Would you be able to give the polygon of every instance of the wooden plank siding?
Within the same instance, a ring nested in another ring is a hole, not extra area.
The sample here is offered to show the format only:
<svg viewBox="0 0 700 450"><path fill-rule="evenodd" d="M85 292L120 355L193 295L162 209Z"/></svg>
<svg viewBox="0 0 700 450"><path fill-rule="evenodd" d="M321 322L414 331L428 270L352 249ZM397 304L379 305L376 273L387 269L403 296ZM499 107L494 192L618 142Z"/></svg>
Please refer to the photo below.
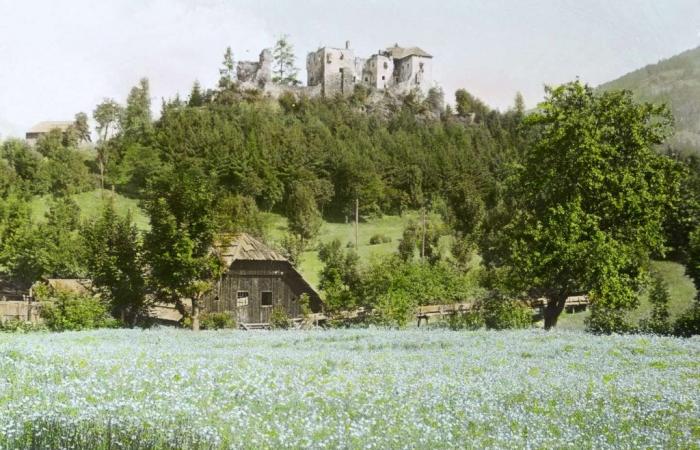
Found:
<svg viewBox="0 0 700 450"><path fill-rule="evenodd" d="M204 299L204 312L230 312L239 323L269 323L273 308L282 307L290 318L296 318L301 316L301 310L299 300L302 294L307 293L311 300L310 304L312 311L317 312L321 310L321 303L317 293L306 284L296 270L286 261L257 261L239 260L232 263L227 273L222 276L213 292ZM238 306L238 292L248 292L248 298L247 305ZM271 293L272 304L268 306L262 304L263 296L265 292Z"/></svg>

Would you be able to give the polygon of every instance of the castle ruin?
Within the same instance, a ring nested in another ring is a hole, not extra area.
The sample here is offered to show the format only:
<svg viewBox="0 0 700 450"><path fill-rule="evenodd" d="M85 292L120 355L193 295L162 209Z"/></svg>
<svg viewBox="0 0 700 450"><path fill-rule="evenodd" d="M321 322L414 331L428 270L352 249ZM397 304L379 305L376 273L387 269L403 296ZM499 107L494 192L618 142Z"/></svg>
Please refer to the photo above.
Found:
<svg viewBox="0 0 700 450"><path fill-rule="evenodd" d="M285 91L301 93L311 96L319 95L328 96L352 94L356 85L361 85L374 90L401 93L417 89L426 93L432 86L432 55L417 47L401 47L397 44L379 51L367 58L357 57L347 41L344 48L322 47L308 54L306 59L307 79L307 86L281 86L272 82L272 69L273 63L272 52L268 49L263 50L258 61L240 61L237 65L237 80L245 87L258 88L275 97Z"/></svg>

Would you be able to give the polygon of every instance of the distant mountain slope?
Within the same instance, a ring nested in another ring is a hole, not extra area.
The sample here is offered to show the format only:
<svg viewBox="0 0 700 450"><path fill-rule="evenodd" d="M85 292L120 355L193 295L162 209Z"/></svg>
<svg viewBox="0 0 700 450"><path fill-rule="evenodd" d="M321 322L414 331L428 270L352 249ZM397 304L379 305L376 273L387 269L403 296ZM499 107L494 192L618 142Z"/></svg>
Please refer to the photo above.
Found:
<svg viewBox="0 0 700 450"><path fill-rule="evenodd" d="M639 100L656 103L665 102L672 110L676 123L676 134L670 143L681 150L691 150L700 154L700 47L698 47L627 74L613 81L603 84L598 88L605 90L627 89L633 91Z"/></svg>

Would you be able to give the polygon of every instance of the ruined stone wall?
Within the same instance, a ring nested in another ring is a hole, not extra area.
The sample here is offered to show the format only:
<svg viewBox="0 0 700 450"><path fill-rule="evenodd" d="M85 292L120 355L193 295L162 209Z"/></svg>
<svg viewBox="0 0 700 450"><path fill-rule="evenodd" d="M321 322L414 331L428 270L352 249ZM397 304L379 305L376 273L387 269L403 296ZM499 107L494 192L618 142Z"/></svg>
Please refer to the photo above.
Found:
<svg viewBox="0 0 700 450"><path fill-rule="evenodd" d="M432 59L430 58L413 55L403 59L395 61L395 65L393 74L395 87L396 91L404 91L418 88L426 93L432 85Z"/></svg>
<svg viewBox="0 0 700 450"><path fill-rule="evenodd" d="M386 89L390 87L394 84L393 76L394 68L394 64L392 59L383 55L373 55L367 62L363 71L363 77L362 82L371 87L377 89Z"/></svg>
<svg viewBox="0 0 700 450"><path fill-rule="evenodd" d="M270 49L264 49L259 56L259 60L257 62L253 61L238 61L236 68L236 73L238 81L245 85L253 85L261 88L272 81L272 53Z"/></svg>
<svg viewBox="0 0 700 450"><path fill-rule="evenodd" d="M325 96L332 96L339 93L346 95L351 94L357 81L357 75L355 72L355 59L354 52L350 49L345 49L325 48L323 59L323 91Z"/></svg>

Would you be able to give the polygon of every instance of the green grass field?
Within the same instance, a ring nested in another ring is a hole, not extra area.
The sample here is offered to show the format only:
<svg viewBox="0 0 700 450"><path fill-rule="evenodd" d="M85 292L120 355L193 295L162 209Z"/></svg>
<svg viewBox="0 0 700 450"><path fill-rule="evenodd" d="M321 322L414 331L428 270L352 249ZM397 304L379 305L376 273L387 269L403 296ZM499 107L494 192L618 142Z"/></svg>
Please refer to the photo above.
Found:
<svg viewBox="0 0 700 450"><path fill-rule="evenodd" d="M142 230L148 229L148 219L143 211L140 209L138 200L128 198L112 191L99 189L74 195L71 198L76 201L81 210L81 218L86 219L96 218L101 212L104 204L108 201L113 201L117 212L123 216L130 212L137 227ZM37 221L43 221L50 207L50 196L35 197L31 204L33 220Z"/></svg>
<svg viewBox="0 0 700 450"><path fill-rule="evenodd" d="M405 226L409 221L418 219L418 213L409 213L402 216L392 216L386 215L380 218L373 219L359 224L358 239L359 245L358 254L362 262L369 262L374 258L392 253L396 251ZM355 246L355 228L354 223L336 223L324 222L321 229L317 242L327 243L335 239L339 239L343 246ZM318 257L317 246L313 246L303 254L299 269L302 274L313 286L317 286L319 273L322 269L322 265ZM268 236L272 242L280 242L286 231L286 218L275 214L267 214L269 226ZM391 239L390 242L374 245L369 243L372 236L381 234Z"/></svg>

